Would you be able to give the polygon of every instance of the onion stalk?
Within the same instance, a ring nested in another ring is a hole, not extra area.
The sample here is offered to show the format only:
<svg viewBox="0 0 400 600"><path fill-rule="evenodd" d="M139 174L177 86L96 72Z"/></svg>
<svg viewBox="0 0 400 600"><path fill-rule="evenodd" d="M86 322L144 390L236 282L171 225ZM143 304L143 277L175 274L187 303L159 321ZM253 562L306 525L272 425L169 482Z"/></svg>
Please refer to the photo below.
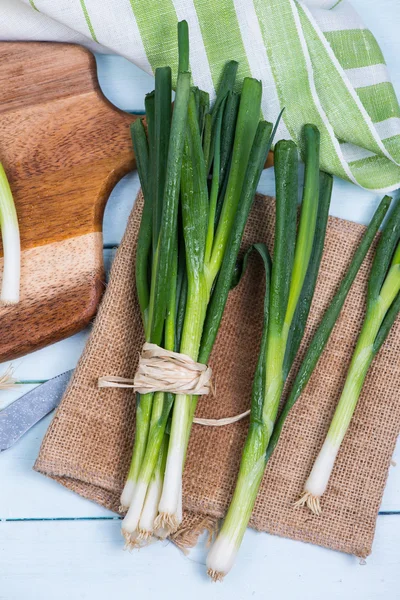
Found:
<svg viewBox="0 0 400 600"><path fill-rule="evenodd" d="M195 130L195 118L189 114L189 129L192 123L194 128L190 132L192 156L188 158L182 179L182 207L184 236L187 257L188 299L183 327L180 351L197 361L207 308L214 282L220 269L240 198L251 150L258 125L261 102L261 84L253 79L245 79L241 96L232 157L232 165L220 219L214 235L207 236L207 231L213 233L208 224L213 225L215 217L214 207L211 203L210 217L207 213L207 187L206 172L199 135ZM159 507L158 526L168 526L173 533L179 525L177 512L182 485L182 475L192 417L192 400L190 396L177 395L174 403L168 452L163 490ZM212 248L207 261L206 250L207 242Z"/></svg>
<svg viewBox="0 0 400 600"><path fill-rule="evenodd" d="M2 283L0 300L3 304L10 305L18 303L20 296L20 281L21 259L20 235L17 214L11 190L3 165L0 162L0 224L3 246L4 261Z"/></svg>
<svg viewBox="0 0 400 600"><path fill-rule="evenodd" d="M389 218L378 245L370 273L368 289L366 313L350 364L345 383L325 440L305 485L303 494L296 506L306 505L316 516L321 514L320 499L326 490L340 447L348 429L359 399L364 382L371 364L393 325L400 308L400 202L398 201Z"/></svg>
<svg viewBox="0 0 400 600"><path fill-rule="evenodd" d="M304 296L303 291L311 260L318 263L317 272L321 255L312 250L323 243L326 225L327 210L322 211L320 206L329 207L330 193L320 196L319 151L319 131L313 125L306 125L303 132L306 152L305 161L305 177L302 206L297 236L296 225L298 182L298 150L293 142L279 141L275 147L276 203L276 222L273 267L268 260L264 260L266 275L266 288L264 308L264 325L259 358L253 385L249 432L245 444L235 491L223 525L207 557L208 574L215 581L222 580L232 567L252 512L265 467L265 455L276 417L287 371L285 357L288 353L288 342L295 343L299 331L303 333L308 311L298 311L300 299L309 307L313 293ZM317 230L317 217L326 222ZM294 329L295 325L298 330L295 336Z"/></svg>
<svg viewBox="0 0 400 600"><path fill-rule="evenodd" d="M360 243L355 252L349 267L337 291L325 313L307 349L303 360L297 372L293 383L278 419L275 424L267 450L266 457L267 461L272 454L279 440L286 419L291 409L300 396L308 381L323 351L341 311L350 289L362 263L390 206L391 198L386 195L380 203ZM324 181L328 188L324 195L328 196L332 181L322 173L321 175ZM304 286L307 287L308 280L308 275ZM308 271L311 275L312 268Z"/></svg>
<svg viewBox="0 0 400 600"><path fill-rule="evenodd" d="M178 24L179 51L179 66L174 109L170 126L168 119L163 121L162 116L168 115L168 110L164 110L164 103L171 109L170 76L162 68L162 75L156 77L156 92L146 97L146 111L149 141L148 150L145 143L143 126L137 120L132 129L133 146L136 152L138 170L144 195L144 207L138 241L136 264L136 286L144 324L146 342L150 341L158 345L162 343L165 319L171 294L172 283L171 274L177 250L176 245L176 231L178 212L181 170L190 91L189 50L188 30L186 21ZM136 415L136 433L131 465L121 498L122 510L130 509L123 522L123 532L129 546L136 538L136 531L140 517L142 505L146 496L147 488L143 483L138 486L139 473L145 453L149 434L153 405L153 394L145 394L138 399ZM167 134L163 129L163 125L168 129L168 155L163 157L156 149L159 143L165 148L165 138ZM163 395L157 395L158 405L162 404ZM133 500L137 491L137 497L143 498L142 503ZM162 195L159 190L161 186L160 179L164 182ZM139 506L137 516L132 504ZM150 285L147 275L151 264ZM150 256L150 239L152 239L152 256ZM160 165L164 161L165 169Z"/></svg>

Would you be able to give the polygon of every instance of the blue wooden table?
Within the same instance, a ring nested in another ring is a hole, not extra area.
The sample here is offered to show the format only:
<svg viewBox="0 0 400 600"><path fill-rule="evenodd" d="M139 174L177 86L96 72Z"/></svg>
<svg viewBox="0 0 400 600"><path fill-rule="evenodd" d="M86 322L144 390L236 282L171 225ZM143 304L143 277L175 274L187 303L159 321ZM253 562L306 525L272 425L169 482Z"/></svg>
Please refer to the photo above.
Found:
<svg viewBox="0 0 400 600"><path fill-rule="evenodd" d="M222 585L212 585L205 576L205 547L203 542L186 557L170 543L158 543L133 555L123 551L119 520L114 514L74 494L31 470L42 439L52 417L50 415L12 448L0 455L0 599L9 600L92 599L155 597L168 599L190 596L191 600L216 598L238 600L273 596L280 600L332 600L339 597L343 600L400 599L400 446L396 451L377 523L376 536L372 554L365 562L353 557L294 541L248 531L236 567ZM76 365L89 333L85 331L66 340L16 361L14 365L18 379L24 382L18 389L1 393L0 408L40 383ZM120 57L97 56L99 80L105 95L121 109L136 112L143 109L143 96L154 87L152 79ZM352 0L354 4L381 43L399 98L400 94L400 0ZM137 175L129 174L115 189L107 206L104 219L104 257L108 269L121 237L139 185ZM335 181L331 214L367 224L380 197L340 181ZM259 188L260 192L274 194L273 172L264 172ZM0 364L0 372L7 368ZM396 454L399 467L395 468Z"/></svg>

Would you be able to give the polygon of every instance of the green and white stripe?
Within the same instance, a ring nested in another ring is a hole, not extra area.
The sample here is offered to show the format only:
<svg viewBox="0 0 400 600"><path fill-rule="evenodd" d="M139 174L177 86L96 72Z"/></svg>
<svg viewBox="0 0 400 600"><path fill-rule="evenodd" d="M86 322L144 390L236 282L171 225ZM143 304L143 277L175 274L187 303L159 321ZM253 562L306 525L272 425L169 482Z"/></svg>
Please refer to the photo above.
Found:
<svg viewBox="0 0 400 600"><path fill-rule="evenodd" d="M221 70L227 60L234 59L239 62L239 80L247 75L259 78L263 84L262 114L269 121L275 121L282 107L286 109L275 139L292 138L299 144L302 125L307 122L316 124L321 130L321 165L329 172L354 182L368 189L387 192L400 187L400 109L381 50L372 33L364 27L348 0L66 0L14 0L17 6L21 1L30 6L36 16L46 20L46 30L60 23L128 58L150 73L158 66L169 64L177 68L176 27L178 20L186 19L189 25L191 42L190 61L194 84L214 94Z"/></svg>
<svg viewBox="0 0 400 600"><path fill-rule="evenodd" d="M186 19L188 23L190 34L190 61L193 83L200 88L208 91L212 97L215 95L215 88L204 42L197 13L194 7L192 0L173 0L175 10L178 21Z"/></svg>
<svg viewBox="0 0 400 600"><path fill-rule="evenodd" d="M97 39L105 39L109 37L112 31L119 31L122 23L124 28L129 34L129 42L130 50L135 56L135 62L139 67L148 72L152 71L142 39L134 11L129 0L123 3L118 3L118 9L107 11L106 19L103 10L99 10L99 4L98 0L85 0L86 7L92 26L95 35ZM113 40L113 50L120 55L125 53L127 45L126 36L116 36Z"/></svg>
<svg viewBox="0 0 400 600"><path fill-rule="evenodd" d="M280 101L270 63L266 58L267 52L253 0L249 0L245 5L241 0L234 0L234 2L243 43L249 63L250 73L252 77L262 81L263 85L262 110L264 118L269 122L276 122L276 116L280 111ZM291 137L283 119L281 118L276 135L277 139L288 139Z"/></svg>

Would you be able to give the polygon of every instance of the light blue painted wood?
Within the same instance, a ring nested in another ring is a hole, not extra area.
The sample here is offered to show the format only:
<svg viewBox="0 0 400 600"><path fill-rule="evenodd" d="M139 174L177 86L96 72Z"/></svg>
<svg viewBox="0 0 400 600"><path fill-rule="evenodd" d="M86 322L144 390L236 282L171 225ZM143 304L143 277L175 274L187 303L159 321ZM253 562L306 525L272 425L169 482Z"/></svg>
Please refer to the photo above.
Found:
<svg viewBox="0 0 400 600"><path fill-rule="evenodd" d="M173 600L264 600L271 598L278 600L396 600L399 596L399 562L398 542L400 531L400 519L394 516L379 517L373 555L363 564L356 558L299 542L247 531L234 569L222 584L212 584L205 574L206 549L203 543L186 557L172 544L159 542L138 552L123 552L119 521L7 522L0 524L0 549L1 579L0 598L7 600L106 600L118 598Z"/></svg>
<svg viewBox="0 0 400 600"><path fill-rule="evenodd" d="M101 88L104 94L110 102L122 110L129 112L140 113L144 113L144 101L145 95L154 89L154 78L137 67L121 56L98 54L96 57L98 76Z"/></svg>
<svg viewBox="0 0 400 600"><path fill-rule="evenodd" d="M118 245L122 238L129 215L140 187L138 175L134 172L127 175L120 181L114 189L106 206L103 221L103 236L104 244L108 247Z"/></svg>

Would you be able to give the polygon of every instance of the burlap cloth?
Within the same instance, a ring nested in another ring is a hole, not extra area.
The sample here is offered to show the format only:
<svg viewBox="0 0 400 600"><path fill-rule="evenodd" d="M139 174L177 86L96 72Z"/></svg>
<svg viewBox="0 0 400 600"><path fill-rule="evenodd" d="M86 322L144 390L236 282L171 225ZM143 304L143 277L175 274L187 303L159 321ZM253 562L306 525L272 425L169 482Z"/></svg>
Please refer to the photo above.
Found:
<svg viewBox="0 0 400 600"><path fill-rule="evenodd" d="M279 444L267 467L251 521L254 528L298 540L310 542L363 557L370 553L378 513L392 455L400 428L400 326L396 324L369 372L357 410L340 452L323 503L323 516L315 517L307 510L293 508L324 438L342 387L364 311L366 282L371 260L371 252L360 271L327 347L307 387L288 419ZM143 339L134 283L135 242L139 226L142 201L140 197L131 214L125 235L115 257L108 285L88 342L69 386L45 437L34 468L87 498L116 511L131 456L134 430L135 398L131 389L97 389L97 378L106 374L133 378ZM231 293L211 360L217 397L200 398L196 416L218 418L235 415L248 409L261 331L264 276L260 262L254 257L240 286ZM247 420L220 428L193 425L184 477L184 526L176 540L182 547L194 544L200 529L211 529L227 509L234 487L248 424ZM330 218L323 260L305 337L307 343L344 274L364 230L362 226L335 218ZM245 233L243 247L254 241L266 240L271 250L273 242L274 206L272 199L257 196Z"/></svg>

